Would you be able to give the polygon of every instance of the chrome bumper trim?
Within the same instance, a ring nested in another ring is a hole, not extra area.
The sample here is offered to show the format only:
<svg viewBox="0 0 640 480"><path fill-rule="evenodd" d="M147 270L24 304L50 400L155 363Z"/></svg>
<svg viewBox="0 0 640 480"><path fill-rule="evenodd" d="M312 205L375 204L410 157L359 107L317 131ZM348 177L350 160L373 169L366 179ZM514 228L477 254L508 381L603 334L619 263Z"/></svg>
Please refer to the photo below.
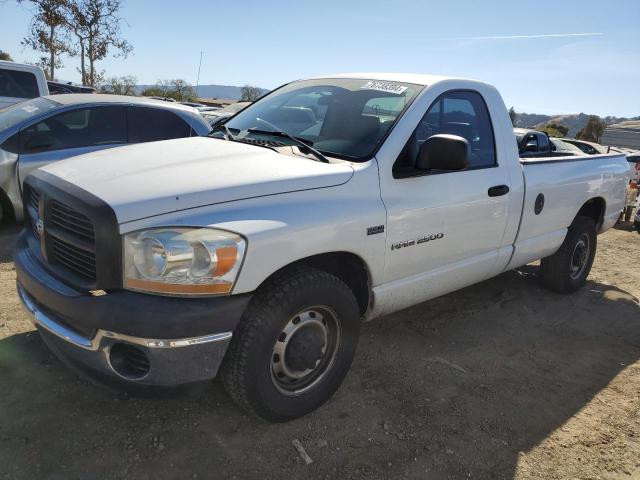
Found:
<svg viewBox="0 0 640 480"><path fill-rule="evenodd" d="M232 336L232 331L197 337L178 339L154 339L134 337L105 330L99 329L93 339L86 338L61 324L40 310L35 303L22 287L18 284L18 294L27 311L32 314L32 321L36 326L44 329L56 336L76 346L86 350L95 351L99 350L103 339L115 340L138 345L149 348L159 349L176 348L199 345L213 342L229 340Z"/></svg>

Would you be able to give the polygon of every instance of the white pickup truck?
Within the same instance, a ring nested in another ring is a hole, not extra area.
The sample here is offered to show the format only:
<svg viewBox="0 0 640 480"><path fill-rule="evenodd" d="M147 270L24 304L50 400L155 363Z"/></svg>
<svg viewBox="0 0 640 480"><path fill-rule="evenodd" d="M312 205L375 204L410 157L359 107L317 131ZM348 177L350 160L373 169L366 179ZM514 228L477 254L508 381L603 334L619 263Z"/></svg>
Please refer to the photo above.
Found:
<svg viewBox="0 0 640 480"><path fill-rule="evenodd" d="M541 259L540 280L552 291L570 293L584 285L596 252L597 234L613 227L622 207L630 168L623 155L520 159L508 112L496 88L477 81L408 74L351 74L297 81L284 85L230 119L209 137L180 139L96 152L42 168L25 179L26 228L18 240L16 256L17 289L45 341L60 357L96 378L110 383L167 386L212 379L220 369L226 388L238 405L267 420L282 421L301 416L322 405L340 387L355 354L361 320L383 316Z"/></svg>
<svg viewBox="0 0 640 480"><path fill-rule="evenodd" d="M0 61L0 109L4 108L19 102L36 97L49 95L49 91L47 81L43 69L37 66L26 64L22 64L10 61Z"/></svg>

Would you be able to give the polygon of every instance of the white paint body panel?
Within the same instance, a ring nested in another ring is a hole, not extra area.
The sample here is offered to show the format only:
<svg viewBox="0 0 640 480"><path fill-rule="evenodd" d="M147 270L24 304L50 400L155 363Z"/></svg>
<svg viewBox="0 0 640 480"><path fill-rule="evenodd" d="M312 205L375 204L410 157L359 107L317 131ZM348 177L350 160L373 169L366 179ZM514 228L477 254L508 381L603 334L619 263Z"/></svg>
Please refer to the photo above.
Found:
<svg viewBox="0 0 640 480"><path fill-rule="evenodd" d="M587 200L601 197L607 205L602 231L610 227L623 202L629 167L623 155L532 164L519 162L516 142L507 110L498 92L486 83L417 75L356 74L340 76L421 83L427 85L397 123L372 161L358 164L333 159L326 164L253 146L204 138L183 139L126 147L113 151L96 152L44 168L105 200L115 210L122 234L154 226L211 226L239 233L247 239L246 257L232 293L254 292L271 274L296 261L325 252L349 252L361 257L368 271L372 295L367 318L380 316L478 282L511 268L555 253L576 214ZM426 110L440 94L453 89L475 90L484 97L492 119L498 163L497 167L394 180L392 165ZM445 233L442 239L391 251L392 243L439 232ZM507 184L511 191L502 197L487 197L488 187ZM533 214L533 202L540 191L547 197L542 215ZM367 235L367 227L385 225L385 234ZM104 161L89 161L99 155Z"/></svg>
<svg viewBox="0 0 640 480"><path fill-rule="evenodd" d="M49 95L48 87L45 75L42 68L34 65L22 64L10 61L0 61L0 70L9 70L25 72L34 75L36 79L38 87L39 96L44 96ZM0 96L0 109L4 108L28 99L25 98Z"/></svg>

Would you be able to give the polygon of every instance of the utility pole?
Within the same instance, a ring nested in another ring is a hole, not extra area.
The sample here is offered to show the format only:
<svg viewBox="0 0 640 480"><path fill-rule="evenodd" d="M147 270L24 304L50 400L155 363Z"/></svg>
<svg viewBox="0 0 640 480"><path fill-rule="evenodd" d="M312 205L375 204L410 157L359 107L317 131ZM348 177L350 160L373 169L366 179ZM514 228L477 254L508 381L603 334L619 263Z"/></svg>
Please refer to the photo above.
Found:
<svg viewBox="0 0 640 480"><path fill-rule="evenodd" d="M198 91L200 74L202 61L203 52L201 50L200 54L200 58L198 70L196 86L196 96L200 99Z"/></svg>

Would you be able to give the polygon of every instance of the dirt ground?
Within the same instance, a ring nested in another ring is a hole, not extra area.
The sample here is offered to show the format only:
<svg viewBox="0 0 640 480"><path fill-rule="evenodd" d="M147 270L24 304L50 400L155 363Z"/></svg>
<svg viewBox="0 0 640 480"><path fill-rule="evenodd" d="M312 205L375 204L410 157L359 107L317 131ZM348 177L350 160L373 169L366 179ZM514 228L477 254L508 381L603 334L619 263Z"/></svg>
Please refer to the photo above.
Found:
<svg viewBox="0 0 640 480"><path fill-rule="evenodd" d="M17 227L0 229L0 479L146 479L169 478L305 479L392 478L640 479L640 235L623 226L600 236L597 258L587 286L572 296L560 296L539 288L534 265L364 325L356 361L342 388L326 406L302 419L274 426L244 415L231 402L218 381L199 390L161 399L141 399L102 389L70 372L46 350L15 295L15 273L11 258ZM314 463L306 464L291 442L298 439Z"/></svg>

